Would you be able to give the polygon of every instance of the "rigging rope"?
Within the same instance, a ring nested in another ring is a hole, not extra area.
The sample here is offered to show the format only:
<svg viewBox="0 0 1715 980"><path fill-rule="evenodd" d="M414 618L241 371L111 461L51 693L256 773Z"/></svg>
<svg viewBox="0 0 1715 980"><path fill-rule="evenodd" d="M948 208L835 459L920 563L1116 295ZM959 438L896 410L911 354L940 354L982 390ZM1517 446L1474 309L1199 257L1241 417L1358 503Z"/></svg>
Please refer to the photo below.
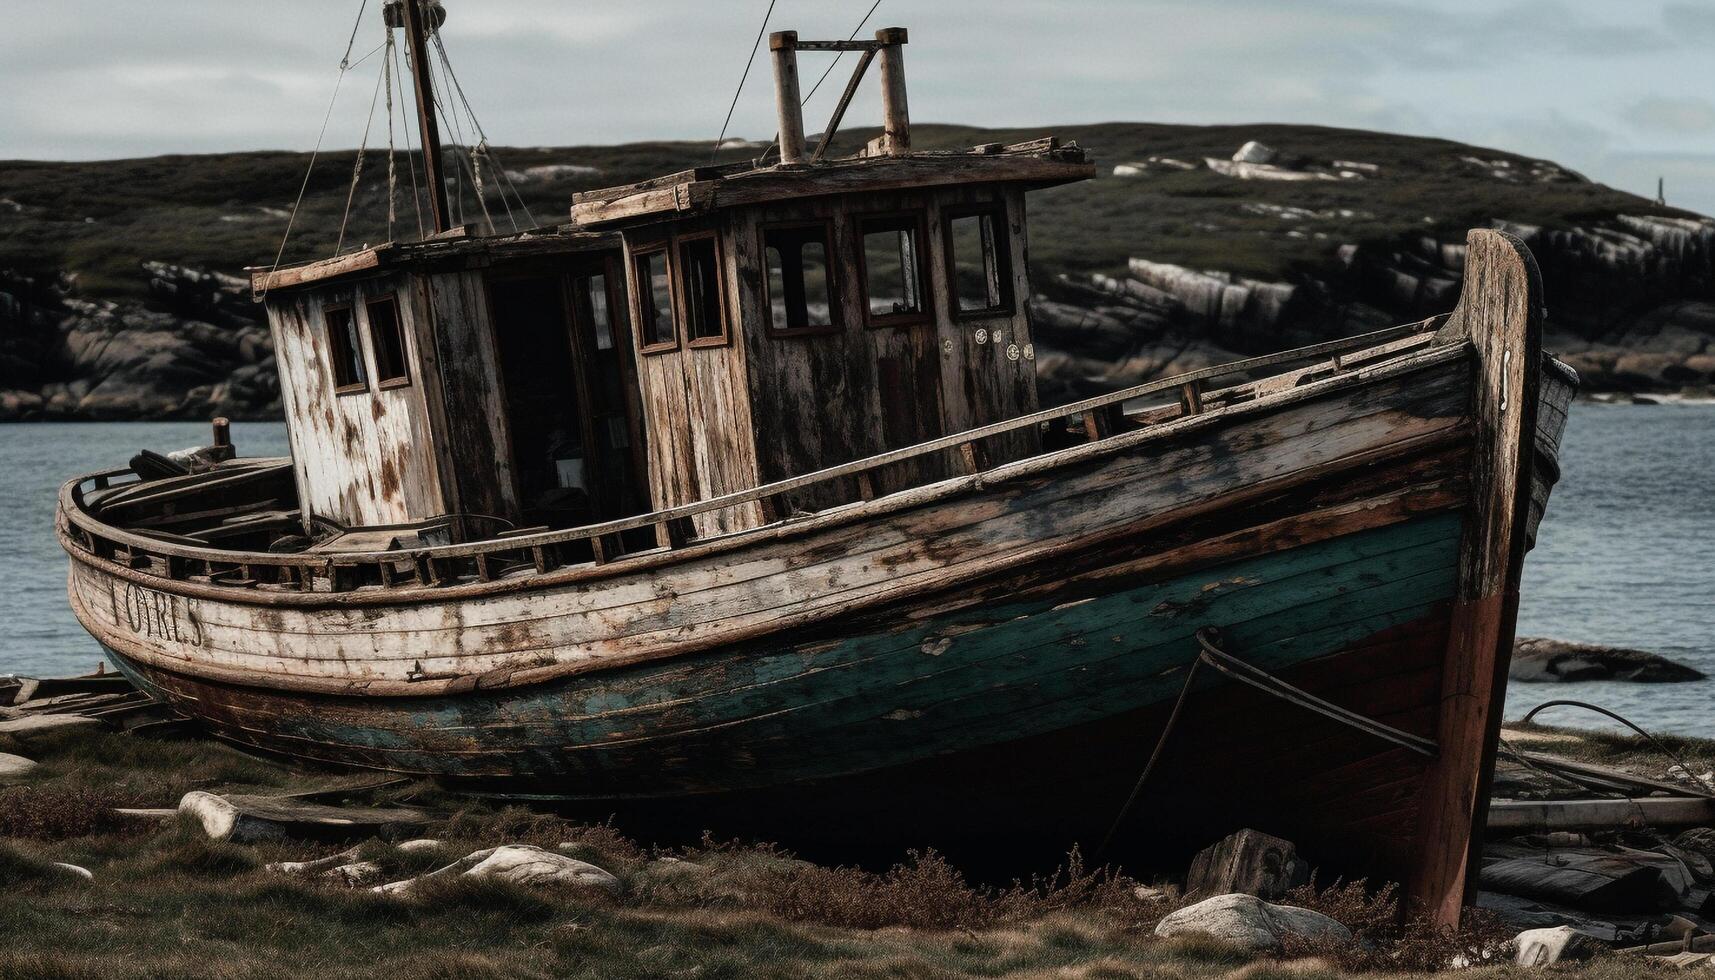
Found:
<svg viewBox="0 0 1715 980"><path fill-rule="evenodd" d="M388 131L388 151L387 240L391 243L395 238L396 212L396 200L398 185L396 166L396 150L393 107L392 50L394 46L394 38L391 28L388 27L386 44L388 51L383 60L384 87L386 91L386 108Z"/></svg>
<svg viewBox="0 0 1715 980"><path fill-rule="evenodd" d="M720 133L715 142L711 155L710 163L714 164L717 160L722 143L751 68L775 6L776 0L770 1L757 36L725 118Z"/></svg>
<svg viewBox="0 0 1715 980"><path fill-rule="evenodd" d="M278 271L317 160L345 76L350 69L350 57L369 0L362 0L347 47L339 65L335 86L300 188L289 215L288 224L263 289L258 298L265 298L274 275Z"/></svg>
<svg viewBox="0 0 1715 980"><path fill-rule="evenodd" d="M385 72L378 74L376 86L372 96L372 101L362 139L355 158L353 171L335 250L333 254L337 256L341 253L354 199L359 185L367 151L367 143L372 127L374 111L378 103Z"/></svg>
<svg viewBox="0 0 1715 980"><path fill-rule="evenodd" d="M1096 861L1100 860L1134 808L1148 779L1154 770L1175 727L1194 683L1198 667L1205 664L1234 680L1398 746L1433 758L1438 752L1436 744L1431 740L1381 723L1324 700L1232 656L1220 648L1220 632L1211 626L1197 630L1195 638L1201 650L1192 663L1185 682L1147 763L1112 823L1095 855Z"/></svg>
<svg viewBox="0 0 1715 980"><path fill-rule="evenodd" d="M1672 760L1683 769L1688 779L1694 780L1702 785L1706 792L1715 795L1715 787L1694 772L1693 768L1654 736L1634 723L1615 712L1597 705L1580 701L1565 699L1549 700L1538 705L1525 714L1520 723L1528 723L1540 712L1548 708L1564 706L1581 708L1602 714L1626 726L1644 738L1658 751Z"/></svg>
<svg viewBox="0 0 1715 980"><path fill-rule="evenodd" d="M406 157L412 184L412 200L416 217L419 239L427 237L425 228L421 192L417 175L417 161L412 155L412 128L409 123L406 94L403 87L405 75L403 68L399 63L400 55L396 45L392 51L394 66L393 74L399 91L399 109L402 127L406 134Z"/></svg>
<svg viewBox="0 0 1715 980"><path fill-rule="evenodd" d="M437 31L433 37L446 75L451 81L452 88L470 121L485 153L499 171L501 177L496 180L496 187L501 196L502 203L506 206L505 187L510 187L513 194L531 227L539 227L540 223L534 218L522 196L517 190L498 155L494 153L488 137L466 95L453 67L441 34ZM517 224L508 205L508 216L516 232Z"/></svg>

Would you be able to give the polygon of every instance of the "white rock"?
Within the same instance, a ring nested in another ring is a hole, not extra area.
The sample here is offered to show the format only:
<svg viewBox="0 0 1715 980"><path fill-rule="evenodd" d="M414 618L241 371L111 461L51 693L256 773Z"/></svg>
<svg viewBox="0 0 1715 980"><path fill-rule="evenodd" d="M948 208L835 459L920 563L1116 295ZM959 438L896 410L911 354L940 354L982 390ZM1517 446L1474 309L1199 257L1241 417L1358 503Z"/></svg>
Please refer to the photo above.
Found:
<svg viewBox="0 0 1715 980"><path fill-rule="evenodd" d="M1250 895L1231 894L1213 897L1169 914L1158 923L1154 934L1163 937L1199 933L1251 949L1282 952L1284 937L1290 935L1306 938L1328 937L1340 942L1351 942L1352 934L1346 927L1329 917L1313 911L1293 906L1270 904Z"/></svg>
<svg viewBox="0 0 1715 980"><path fill-rule="evenodd" d="M527 885L570 885L599 888L614 894L622 888L616 877L595 865L531 845L508 845L475 852L456 862L420 877L377 886L372 890L386 894L406 893L418 882L426 878L460 873L478 877L492 877Z"/></svg>
<svg viewBox="0 0 1715 980"><path fill-rule="evenodd" d="M1569 926L1525 930L1514 938L1517 949L1515 961L1518 965L1530 967L1551 965L1558 962L1589 959L1606 946L1601 941Z"/></svg>
<svg viewBox="0 0 1715 980"><path fill-rule="evenodd" d="M89 870L85 868L67 863L55 862L54 866L76 875L88 881L93 881L94 877L93 873Z"/></svg>
<svg viewBox="0 0 1715 980"><path fill-rule="evenodd" d="M322 873L348 862L358 855L359 849L355 847L334 855L319 859L301 862L279 862L267 864L264 869L272 872L301 875Z"/></svg>
<svg viewBox="0 0 1715 980"><path fill-rule="evenodd" d="M366 886L382 877L384 870L382 866L374 862L362 861L335 866L322 872L321 877L352 887Z"/></svg>
<svg viewBox="0 0 1715 980"><path fill-rule="evenodd" d="M438 849L443 846L443 842L435 839L414 839L399 843L395 848L399 851L405 853L413 853L421 851L429 851Z"/></svg>
<svg viewBox="0 0 1715 980"><path fill-rule="evenodd" d="M1268 164L1276 157L1276 151L1260 142L1252 140L1245 143L1233 155L1231 159L1235 162L1257 164Z"/></svg>
<svg viewBox="0 0 1715 980"><path fill-rule="evenodd" d="M1119 164L1114 167L1112 172L1115 177L1133 177L1145 175L1146 170L1146 166L1139 164Z"/></svg>
<svg viewBox="0 0 1715 980"><path fill-rule="evenodd" d="M25 745L44 745L72 736L106 730L106 725L97 719L77 715L55 714L29 714L0 722L0 735L8 735Z"/></svg>
<svg viewBox="0 0 1715 980"><path fill-rule="evenodd" d="M0 752L0 784L16 781L24 777L36 767L37 763L25 757Z"/></svg>

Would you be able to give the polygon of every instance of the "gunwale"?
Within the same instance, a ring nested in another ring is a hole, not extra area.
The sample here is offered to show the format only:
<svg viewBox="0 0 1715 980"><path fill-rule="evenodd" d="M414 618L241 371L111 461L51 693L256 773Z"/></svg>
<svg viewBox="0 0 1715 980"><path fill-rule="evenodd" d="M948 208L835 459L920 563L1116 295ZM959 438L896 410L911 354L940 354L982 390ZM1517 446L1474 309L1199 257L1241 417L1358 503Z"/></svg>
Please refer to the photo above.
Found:
<svg viewBox="0 0 1715 980"><path fill-rule="evenodd" d="M341 642L328 641L340 648L318 673L295 657L290 664L264 649L235 656L183 655L165 647L140 643L116 626L111 629L83 603L101 600L101 580L79 584L78 577L89 573L74 571L73 601L86 625L101 640L142 661L166 669L246 685L325 693L412 696L519 687L571 675L607 670L642 661L679 657L748 642L786 630L804 628L896 602L904 591L920 590L893 575L846 595L830 593L799 609L753 611L730 623L718 616L703 626L677 622L683 617L652 608L664 602L676 609L675 584L646 575L628 576L614 586L629 591L668 590L636 606L623 604L605 611L607 617L641 616L645 629L633 629L620 641L605 630L574 642L565 655L524 657L517 648L529 632L528 624L513 622L503 610L487 610L483 617L498 639L515 628L524 632L503 637L504 650L481 645L431 657L432 651L420 651L421 660L413 667L415 654L399 657L402 650L366 652L366 641L357 638L348 651ZM1462 364L1463 344L1448 344L1428 352L1431 356L1406 357L1371 375L1377 378L1408 377L1419 371L1433 372L1445 381L1405 401L1383 400L1363 414L1374 416L1366 425L1377 435L1388 433L1385 442L1363 447L1327 448L1338 455L1340 471L1460 441L1469 427L1456 418L1419 418L1410 406L1425 398L1446 400L1454 389L1452 367ZM1232 505L1236 494L1228 493L1204 502L1160 503L1167 508L1118 525L1067 530L1055 540L1036 545L1001 548L979 562L937 572L927 565L912 574L923 583L988 576L1067 553L1159 523L1171 523L1203 509ZM1307 406L1291 413L1290 406L1319 396L1361 398L1372 392L1414 390L1397 382L1382 387L1349 380L1336 385L1331 378L1243 406L1263 424L1279 415L1282 424L1303 434L1272 452L1277 456L1299 453L1323 440L1323 422L1344 413ZM582 608L602 598L608 590L575 589L532 593L531 603L562 595L567 616L603 616L603 611ZM235 603L204 607L200 616L205 629L257 631L247 620L222 621L223 617L243 616L243 608ZM1297 468L1238 490L1236 497L1282 492L1320 470ZM350 619L359 611L353 610L311 633L330 635L352 629L364 632L369 618ZM1204 427L1162 427L1111 439L1144 446L1151 432L1163 433L1150 438L1164 439L1176 432L1198 432ZM446 602L446 613L468 629L479 626L468 618L479 609ZM943 498L979 485L965 478L935 486ZM892 502L891 507L929 513L946 511L921 500ZM861 509L855 507L820 523L821 527L858 520ZM737 547L761 539L759 531L727 536L727 547ZM777 528L779 534L811 533L814 518ZM717 585L728 590L752 588L770 575ZM1194 438L1170 445L1169 452L1197 452ZM269 632L285 628L285 623L264 616L255 621ZM1048 473L1066 461L1040 463L1035 469ZM1096 459L1092 466L1113 465L1085 452L1074 459ZM758 544L757 560L768 559L768 546ZM332 614L329 607L304 611L303 615ZM1024 487L1058 483L1041 479L1018 485ZM679 577L696 576L696 566L690 566ZM693 604L705 606L713 599L695 598ZM851 534L850 529L835 529L830 533ZM80 587L91 594L79 598ZM114 568L120 575L133 570Z"/></svg>
<svg viewBox="0 0 1715 980"><path fill-rule="evenodd" d="M365 606L440 602L452 598L472 598L602 579L845 523L868 519L1071 464L1126 451L1144 443L1202 429L1339 390L1468 355L1472 349L1469 339L1435 342L1434 330L1448 319L1442 316L1357 336L1197 370L947 436L753 488L632 517L565 530L413 550L304 555L245 552L180 544L110 526L91 515L83 501L83 484L129 473L123 469L76 477L62 486L56 518L56 536L73 559L141 585L192 598L209 598L256 606ZM762 499L1031 426L1102 409L1212 379L1334 353L1333 376L1271 391L1267 383L1297 378L1326 366L1325 362L1206 395L1253 388L1256 397L969 474L823 510L808 518L790 518L747 531L703 537L678 548L653 550L488 581L401 585L345 591L275 591L194 582L132 567L94 555L85 535L167 559L235 565L338 567L466 557L486 551L512 551L571 543L661 524ZM1341 372L1339 359L1358 360L1379 350L1386 355L1379 361ZM1404 346L1404 352L1385 350L1392 342Z"/></svg>

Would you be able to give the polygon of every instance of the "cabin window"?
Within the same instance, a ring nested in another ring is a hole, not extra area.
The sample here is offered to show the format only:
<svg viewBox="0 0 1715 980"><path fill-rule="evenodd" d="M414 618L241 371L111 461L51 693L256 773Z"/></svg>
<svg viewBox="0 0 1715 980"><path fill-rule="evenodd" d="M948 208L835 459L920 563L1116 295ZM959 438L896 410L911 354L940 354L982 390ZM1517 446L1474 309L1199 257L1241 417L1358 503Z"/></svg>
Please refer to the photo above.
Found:
<svg viewBox="0 0 1715 980"><path fill-rule="evenodd" d="M607 277L605 272L575 279L574 290L582 303L587 303L586 318L591 324L597 351L607 351L614 349L616 340L608 294Z"/></svg>
<svg viewBox="0 0 1715 980"><path fill-rule="evenodd" d="M1004 215L1000 208L985 208L977 211L951 213L947 219L948 278L952 294L952 312L956 318L1012 313L1011 274Z"/></svg>
<svg viewBox="0 0 1715 980"><path fill-rule="evenodd" d="M824 332L835 327L829 243L831 236L826 222L809 225L790 225L765 228L763 234L771 331L777 335Z"/></svg>
<svg viewBox="0 0 1715 980"><path fill-rule="evenodd" d="M325 309L324 318L330 360L336 393L345 394L367 390L367 373L353 310L349 306Z"/></svg>
<svg viewBox="0 0 1715 980"><path fill-rule="evenodd" d="M378 385L383 388L407 385L410 380L402 325L396 300L390 296L367 303L370 336Z"/></svg>
<svg viewBox="0 0 1715 980"><path fill-rule="evenodd" d="M921 319L927 311L922 243L924 237L922 218L917 213L866 217L859 220L860 253L867 314L871 325L888 325Z"/></svg>
<svg viewBox="0 0 1715 980"><path fill-rule="evenodd" d="M634 264L640 313L641 349L645 354L677 348L678 343L667 253L664 247L635 255Z"/></svg>
<svg viewBox="0 0 1715 980"><path fill-rule="evenodd" d="M726 336L719 261L715 236L711 234L680 239L678 243L678 271L687 337L692 346L704 346L724 343Z"/></svg>

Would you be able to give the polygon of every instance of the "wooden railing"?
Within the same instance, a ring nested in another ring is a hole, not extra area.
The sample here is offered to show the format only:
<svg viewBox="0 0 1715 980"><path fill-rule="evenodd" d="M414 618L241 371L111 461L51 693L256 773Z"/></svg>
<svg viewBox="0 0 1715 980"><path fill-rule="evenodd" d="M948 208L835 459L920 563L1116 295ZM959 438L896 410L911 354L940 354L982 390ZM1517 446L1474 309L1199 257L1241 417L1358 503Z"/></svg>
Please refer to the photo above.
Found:
<svg viewBox="0 0 1715 980"><path fill-rule="evenodd" d="M673 550L695 540L691 518L741 506L772 502L794 491L852 477L864 501L875 497L875 471L936 453L954 452L968 476L988 468L978 447L986 439L1057 423L1095 443L1119 433L1240 403L1354 370L1429 344L1444 316L1354 337L1209 367L874 455L866 458L698 502L577 528L489 538L475 542L391 551L316 553L245 552L193 544L108 525L92 514L86 495L136 481L129 469L116 469L79 478L62 487L57 525L66 546L123 567L170 579L242 589L344 592L363 587L431 587L539 574L574 565L595 565ZM1300 368L1219 389L1209 388L1212 381L1298 363L1312 362ZM622 534L650 528L669 545L624 551ZM1126 414L1126 403L1152 397L1178 400Z"/></svg>

